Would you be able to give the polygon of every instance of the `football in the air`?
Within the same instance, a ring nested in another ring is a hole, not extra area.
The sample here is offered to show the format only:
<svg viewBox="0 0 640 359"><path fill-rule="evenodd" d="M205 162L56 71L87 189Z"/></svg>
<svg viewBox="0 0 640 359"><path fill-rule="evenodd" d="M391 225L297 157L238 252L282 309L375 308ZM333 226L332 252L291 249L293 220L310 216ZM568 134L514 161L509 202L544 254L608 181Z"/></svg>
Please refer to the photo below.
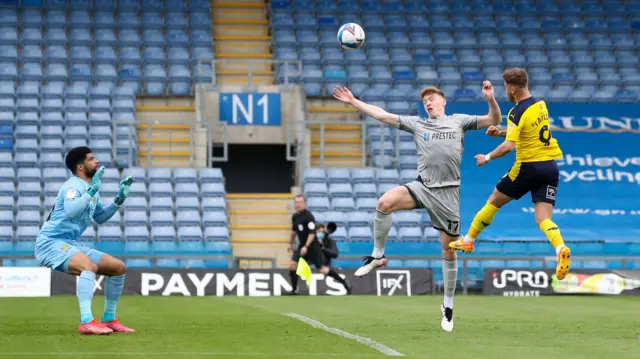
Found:
<svg viewBox="0 0 640 359"><path fill-rule="evenodd" d="M338 41L343 48L348 50L352 50L360 48L364 44L365 38L365 33L361 26L357 24L353 23L347 23L340 27L337 36Z"/></svg>

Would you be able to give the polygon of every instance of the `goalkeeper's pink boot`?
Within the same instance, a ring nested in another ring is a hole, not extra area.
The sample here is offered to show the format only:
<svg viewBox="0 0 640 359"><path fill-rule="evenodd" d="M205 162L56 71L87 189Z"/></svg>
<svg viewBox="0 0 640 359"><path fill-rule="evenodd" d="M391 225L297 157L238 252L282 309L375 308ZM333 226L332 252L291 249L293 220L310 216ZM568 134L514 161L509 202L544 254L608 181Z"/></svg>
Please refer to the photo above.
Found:
<svg viewBox="0 0 640 359"><path fill-rule="evenodd" d="M119 319L117 319L107 322L102 322L101 324L110 329L114 332L125 333L129 333L136 332L134 329L126 327L120 323Z"/></svg>
<svg viewBox="0 0 640 359"><path fill-rule="evenodd" d="M113 330L95 321L95 319L91 321L80 325L79 324L78 331L80 334L93 335L105 335L112 334Z"/></svg>

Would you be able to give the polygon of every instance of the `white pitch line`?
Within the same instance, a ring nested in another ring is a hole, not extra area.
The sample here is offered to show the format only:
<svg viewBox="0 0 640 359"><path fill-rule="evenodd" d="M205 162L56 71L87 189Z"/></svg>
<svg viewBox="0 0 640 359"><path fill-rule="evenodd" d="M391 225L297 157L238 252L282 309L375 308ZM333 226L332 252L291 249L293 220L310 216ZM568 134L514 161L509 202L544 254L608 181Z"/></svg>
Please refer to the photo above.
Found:
<svg viewBox="0 0 640 359"><path fill-rule="evenodd" d="M358 354L336 353L276 353L248 352L244 353L240 352L148 352L61 352L0 352L0 357L8 356L12 357L21 356L64 356L75 355L98 356L258 356L269 356L298 357L302 356L321 357L374 357L378 355L374 354Z"/></svg>
<svg viewBox="0 0 640 359"><path fill-rule="evenodd" d="M363 337L356 334L352 334L337 328L331 328L322 323L310 318L294 313L281 313L283 315L297 319L310 325L315 328L317 328L348 339L354 340L388 356L403 356L405 355L383 344L377 342L369 338Z"/></svg>

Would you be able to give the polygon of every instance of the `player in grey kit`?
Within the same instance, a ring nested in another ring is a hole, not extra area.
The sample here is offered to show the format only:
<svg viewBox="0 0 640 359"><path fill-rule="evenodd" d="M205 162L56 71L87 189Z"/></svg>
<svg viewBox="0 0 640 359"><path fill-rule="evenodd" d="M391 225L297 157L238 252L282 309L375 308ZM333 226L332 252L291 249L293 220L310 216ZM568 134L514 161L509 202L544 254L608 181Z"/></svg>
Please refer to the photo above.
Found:
<svg viewBox="0 0 640 359"><path fill-rule="evenodd" d="M465 130L477 130L501 124L501 112L494 96L494 89L489 81L484 81L482 91L489 105L489 113L483 116L475 116L459 114L445 115L446 100L442 91L434 87L427 87L423 89L420 96L429 118L391 114L376 106L367 104L355 98L347 88L336 87L333 91L334 98L353 106L363 113L377 120L413 134L418 154L418 176L415 181L397 187L387 192L378 200L374 222L374 249L372 255L364 258L362 266L356 271L355 276L364 276L374 269L384 266L388 263L384 253L386 239L392 224L391 212L400 210L411 210L417 208L425 208L431 219L434 227L439 231L442 247L445 297L441 310L443 331L453 331L453 300L456 284L458 268L455 251L449 248L449 243L458 239L460 223L460 165L462 156L463 138Z"/></svg>

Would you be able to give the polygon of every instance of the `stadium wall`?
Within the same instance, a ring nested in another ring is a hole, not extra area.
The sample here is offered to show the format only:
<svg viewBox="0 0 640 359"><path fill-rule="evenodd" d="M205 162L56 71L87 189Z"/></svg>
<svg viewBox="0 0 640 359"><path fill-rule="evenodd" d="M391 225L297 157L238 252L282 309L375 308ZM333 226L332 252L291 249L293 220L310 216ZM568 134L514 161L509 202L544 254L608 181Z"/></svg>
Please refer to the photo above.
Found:
<svg viewBox="0 0 640 359"><path fill-rule="evenodd" d="M181 269L133 269L128 270L123 293L127 295L157 296L279 296L291 289L286 270L263 270L257 269L235 270ZM485 269L482 294L505 296L540 296L577 294L584 295L607 295L640 296L640 270L575 270L563 281L556 281L553 270L541 269ZM392 296L410 296L435 294L437 290L433 269L379 269L375 275L355 279L353 270L345 270L343 275L353 283L353 295ZM0 268L0 297L29 297L72 296L76 294L77 278L43 268ZM343 287L331 278L318 273L313 275L308 286L304 281L300 286L300 294L313 296L320 295L341 296L347 294ZM104 295L106 277L101 275L96 278L93 295Z"/></svg>
<svg viewBox="0 0 640 359"><path fill-rule="evenodd" d="M229 126L227 131L226 142L230 144L287 144L287 124L304 120L306 107L302 89L298 86L287 86L267 85L255 86L248 92L246 86L234 85L221 85L214 89L200 85L196 93L196 102L202 117L202 121L206 121L216 126L221 122L227 122ZM216 138L215 142L222 142L224 139Z"/></svg>

